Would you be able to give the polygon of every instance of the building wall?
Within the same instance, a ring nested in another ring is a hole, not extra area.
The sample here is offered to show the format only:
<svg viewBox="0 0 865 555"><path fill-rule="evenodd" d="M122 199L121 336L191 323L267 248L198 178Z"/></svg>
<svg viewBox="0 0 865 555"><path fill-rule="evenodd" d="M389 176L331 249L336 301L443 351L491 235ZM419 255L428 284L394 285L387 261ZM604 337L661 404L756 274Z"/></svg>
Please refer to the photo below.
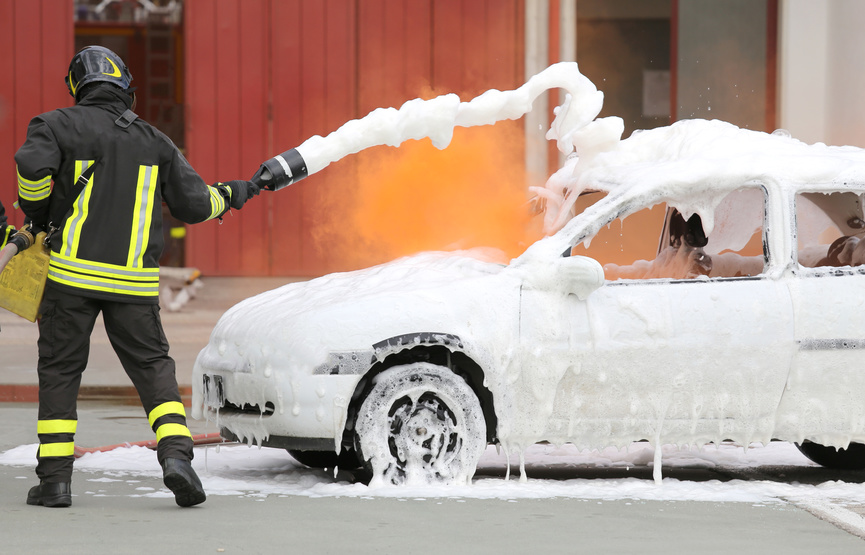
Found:
<svg viewBox="0 0 865 555"><path fill-rule="evenodd" d="M17 178L13 156L24 140L28 123L32 117L51 109L72 105L72 100L63 81L73 52L73 0L3 0L0 4L0 58L0 75L5 76L0 82L0 197L10 221L17 226L24 222L22 212L13 210L12 205L17 199Z"/></svg>
<svg viewBox="0 0 865 555"><path fill-rule="evenodd" d="M827 98L832 100L826 104L826 142L830 144L865 146L865 113L863 93L865 89L865 34L862 29L865 22L865 2L854 0L842 0L830 2L829 22L828 27L830 31L826 63L828 91Z"/></svg>
<svg viewBox="0 0 865 555"><path fill-rule="evenodd" d="M299 144L313 134L325 134L379 106L396 106L419 95L426 86L440 92L456 91L467 97L488 88L510 89L524 82L524 22L527 0L331 0L322 3L297 0L186 0L185 18L188 155L207 181L249 178L263 159ZM859 0L778 0L778 125L804 141L865 146L865 112L860 107L865 78L865 39L857 23L865 19L865 4ZM274 194L265 193L242 211L229 215L224 226L214 222L190 227L187 262L213 275L314 275L344 268L310 240L322 189L351 188L358 167L351 157L332 165L303 184ZM0 80L0 197L13 223L20 225L22 217L11 208L17 194L13 154L24 140L28 120L41 112L72 104L62 79L74 50L73 0L5 0L0 3L0 43L7 54L0 59L0 69L11 79ZM705 68L707 57L678 43L676 53L691 55L691 66L702 78L689 77L693 104L677 117L714 117L744 124L721 109L722 103L712 94L712 111L699 102L701 88L736 85L742 90L750 76L716 82L720 72ZM704 0L676 0L677 28L695 40L711 30L698 31L715 3ZM770 105L769 94L758 94L750 101L726 99L753 107ZM765 31L771 23L762 8L750 19ZM757 60L771 66L758 41L748 39ZM774 0L751 2L733 1L747 11L757 4L770 5ZM593 5L608 7L606 2L577 3L584 17ZM721 23L731 18L728 10L710 17Z"/></svg>
<svg viewBox="0 0 865 555"><path fill-rule="evenodd" d="M466 98L490 88L510 89L522 84L522 1L516 0L331 0L322 3L295 0L187 0L185 5L187 149L190 162L208 182L250 178L264 159L301 144L308 136L329 134L347 121L364 115L378 107L397 106L426 92L457 92ZM333 164L302 183L274 193L265 192L242 210L226 216L223 226L214 221L189 227L186 247L187 263L210 275L316 275L345 268L324 249L318 248L311 234L323 191L352 187L357 167L351 157Z"/></svg>
<svg viewBox="0 0 865 555"><path fill-rule="evenodd" d="M790 131L792 135L808 143L823 142L827 144L865 146L865 112L862 108L862 91L865 87L865 37L860 30L865 17L865 3L855 0L782 0L780 8L779 110L780 126Z"/></svg>
<svg viewBox="0 0 865 555"><path fill-rule="evenodd" d="M789 131L796 137L808 143L826 141L824 112L822 107L826 105L827 80L828 22L828 12L826 2L819 0L782 0L779 10L779 51L779 126Z"/></svg>

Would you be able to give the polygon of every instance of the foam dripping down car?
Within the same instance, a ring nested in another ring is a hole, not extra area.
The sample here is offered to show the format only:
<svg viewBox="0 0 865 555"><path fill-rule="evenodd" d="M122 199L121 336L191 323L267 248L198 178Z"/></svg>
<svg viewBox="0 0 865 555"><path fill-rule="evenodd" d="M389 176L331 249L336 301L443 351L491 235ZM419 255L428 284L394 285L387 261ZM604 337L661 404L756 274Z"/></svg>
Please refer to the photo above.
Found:
<svg viewBox="0 0 865 555"><path fill-rule="evenodd" d="M334 274L261 293L234 306L219 321L193 369L193 415L216 421L224 437L287 450L309 466L366 466L374 483L467 483L488 443L499 444L510 453L541 441L597 449L646 439L654 444L700 445L730 440L745 446L777 440L794 442L816 463L839 468L865 468L865 373L860 369L865 340L865 150L805 144L786 135L748 131L720 121L689 120L635 134L589 160L570 159L547 186L548 221L559 228L507 265L484 258L484 251L424 253L362 271Z"/></svg>

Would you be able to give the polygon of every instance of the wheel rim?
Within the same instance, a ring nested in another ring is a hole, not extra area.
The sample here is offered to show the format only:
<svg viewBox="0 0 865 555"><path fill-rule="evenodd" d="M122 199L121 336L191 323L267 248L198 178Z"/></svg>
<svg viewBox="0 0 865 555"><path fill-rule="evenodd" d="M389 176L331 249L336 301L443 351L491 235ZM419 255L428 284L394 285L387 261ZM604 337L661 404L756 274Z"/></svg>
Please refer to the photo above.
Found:
<svg viewBox="0 0 865 555"><path fill-rule="evenodd" d="M395 477L402 479L412 472L418 472L443 478L442 472L458 455L463 442L459 432L457 418L449 406L434 393L426 392L415 400L407 396L398 399L392 406L388 416L389 431L388 446L396 467Z"/></svg>
<svg viewBox="0 0 865 555"><path fill-rule="evenodd" d="M474 392L464 380L447 369L428 363L414 363L409 365L395 366L379 374L360 406L354 425L354 445L360 461L371 474L370 485L392 485L461 484L469 483L482 453L486 447L486 428L480 403Z"/></svg>

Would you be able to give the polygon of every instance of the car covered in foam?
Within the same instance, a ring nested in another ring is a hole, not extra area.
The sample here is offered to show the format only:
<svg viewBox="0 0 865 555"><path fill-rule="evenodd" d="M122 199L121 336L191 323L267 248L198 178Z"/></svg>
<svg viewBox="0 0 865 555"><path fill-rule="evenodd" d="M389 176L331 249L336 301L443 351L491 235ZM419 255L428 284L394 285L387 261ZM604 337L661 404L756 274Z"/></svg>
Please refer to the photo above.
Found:
<svg viewBox="0 0 865 555"><path fill-rule="evenodd" d="M730 440L746 445L778 439L797 443L805 454L822 465L865 468L865 372L860 368L865 339L865 236L865 150L803 143L784 134L748 131L720 121L690 120L635 134L604 151L571 158L537 193L545 208L549 234L506 265L480 252L424 253L365 270L334 274L282 287L245 300L224 313L193 370L193 415L216 421L224 437L289 450L300 461L313 466L365 466L375 482L466 482L487 444L500 444L509 454L541 441L595 449L645 440L655 444L697 445Z"/></svg>

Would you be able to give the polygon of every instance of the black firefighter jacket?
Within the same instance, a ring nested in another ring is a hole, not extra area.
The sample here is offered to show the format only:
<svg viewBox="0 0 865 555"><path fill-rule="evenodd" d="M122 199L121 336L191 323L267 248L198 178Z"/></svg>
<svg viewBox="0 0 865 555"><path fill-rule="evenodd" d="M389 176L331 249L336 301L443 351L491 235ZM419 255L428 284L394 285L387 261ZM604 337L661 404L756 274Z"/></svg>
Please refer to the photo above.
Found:
<svg viewBox="0 0 865 555"><path fill-rule="evenodd" d="M38 226L47 229L49 223L62 228L51 237L49 280L58 286L83 296L133 303L158 303L159 283L158 261L163 250L162 203L166 203L174 217L187 223L195 223L222 216L229 208L230 188L220 183L210 186L197 174L175 146L164 134L139 118L125 128L115 122L130 106L129 96L112 86L100 85L82 98L77 105L44 113L31 120L25 142L16 153L19 204L26 215ZM72 209L61 215L53 214L68 204L76 181L91 164L95 165L86 186L75 200Z"/></svg>

